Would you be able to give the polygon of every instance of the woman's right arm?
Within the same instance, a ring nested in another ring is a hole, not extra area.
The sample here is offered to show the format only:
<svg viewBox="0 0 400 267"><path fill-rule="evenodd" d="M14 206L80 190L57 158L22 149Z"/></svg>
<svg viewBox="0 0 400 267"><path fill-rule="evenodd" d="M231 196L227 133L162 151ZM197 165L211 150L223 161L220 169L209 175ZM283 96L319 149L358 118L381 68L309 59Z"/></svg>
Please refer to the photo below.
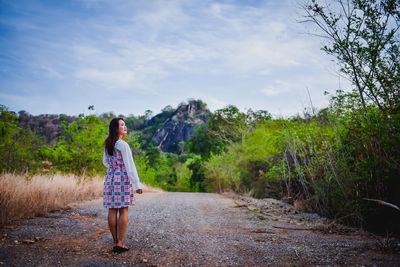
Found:
<svg viewBox="0 0 400 267"><path fill-rule="evenodd" d="M134 161L133 162L132 152L129 146L126 142L122 141L119 143L121 149L120 150L122 154L123 159L128 176L133 186L134 191L145 188L144 187L144 186L140 181Z"/></svg>

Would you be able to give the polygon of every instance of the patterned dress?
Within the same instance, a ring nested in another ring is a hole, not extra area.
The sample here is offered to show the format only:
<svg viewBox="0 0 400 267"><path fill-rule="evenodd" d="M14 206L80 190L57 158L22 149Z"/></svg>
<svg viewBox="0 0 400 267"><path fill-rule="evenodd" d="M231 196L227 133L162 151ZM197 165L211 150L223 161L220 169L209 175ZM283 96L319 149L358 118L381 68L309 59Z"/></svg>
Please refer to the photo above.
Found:
<svg viewBox="0 0 400 267"><path fill-rule="evenodd" d="M108 168L106 174L104 183L103 202L103 206L106 208L118 208L127 207L131 205L135 205L134 190L131 182L129 178L123 159L121 151L115 148L113 157L107 154L109 153L105 153L105 159L107 162Z"/></svg>

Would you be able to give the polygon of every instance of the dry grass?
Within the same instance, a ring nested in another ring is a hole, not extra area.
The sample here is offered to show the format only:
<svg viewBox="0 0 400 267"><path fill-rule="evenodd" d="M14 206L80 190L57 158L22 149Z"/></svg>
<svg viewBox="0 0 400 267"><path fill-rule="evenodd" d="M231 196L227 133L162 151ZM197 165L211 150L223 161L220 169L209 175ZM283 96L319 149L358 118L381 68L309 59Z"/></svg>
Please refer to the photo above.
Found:
<svg viewBox="0 0 400 267"><path fill-rule="evenodd" d="M104 177L90 177L58 174L54 175L36 175L28 178L23 175L8 174L0 174L0 225L6 225L13 221L43 215L55 210L68 209L72 203L102 197ZM144 193L153 193L162 192L162 190L145 185Z"/></svg>
<svg viewBox="0 0 400 267"><path fill-rule="evenodd" d="M40 215L44 215L51 211L68 208L68 205L74 202L101 197L103 192L103 179L98 177L88 178L90 177L79 177L72 175L36 175L27 179L24 175L6 174L0 175L0 213L1 225L5 225L12 221L25 218L29 218Z"/></svg>

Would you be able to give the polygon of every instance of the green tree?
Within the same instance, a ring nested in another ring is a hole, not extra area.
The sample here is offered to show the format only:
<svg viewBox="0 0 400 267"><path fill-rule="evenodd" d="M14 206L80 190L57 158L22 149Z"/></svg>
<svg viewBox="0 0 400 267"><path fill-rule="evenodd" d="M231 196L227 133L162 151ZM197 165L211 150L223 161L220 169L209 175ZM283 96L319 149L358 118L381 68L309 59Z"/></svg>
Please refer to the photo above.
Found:
<svg viewBox="0 0 400 267"><path fill-rule="evenodd" d="M247 117L245 113L240 112L238 108L232 105L228 105L227 107L215 111L207 122L207 126L196 126L196 133L187 143L188 150L193 153L199 154L204 159L208 159L212 153L217 154L222 152L226 146L232 142L236 142L241 139L244 129L246 129L246 121Z"/></svg>
<svg viewBox="0 0 400 267"><path fill-rule="evenodd" d="M321 31L321 36L328 42L322 48L326 53L335 57L340 67L340 71L349 78L355 87L353 93L358 96L359 101L366 115L368 103L374 103L380 110L393 114L398 113L400 108L400 49L399 45L400 11L400 0L338 0L330 1L328 6L326 1L311 0L304 5L306 21L312 21Z"/></svg>
<svg viewBox="0 0 400 267"><path fill-rule="evenodd" d="M147 120L148 120L152 117L153 113L151 110L146 110L145 113L145 115L144 115Z"/></svg>
<svg viewBox="0 0 400 267"><path fill-rule="evenodd" d="M271 114L265 110L253 111L250 108L246 113L240 112L236 106L228 105L227 107L215 111L207 122L207 126L196 126L196 134L188 141L186 145L189 151L200 155L205 161L213 154L218 154L224 151L226 147L230 144L240 141L244 138L246 132L257 125L271 119Z"/></svg>
<svg viewBox="0 0 400 267"><path fill-rule="evenodd" d="M41 143L41 141L32 133L30 129L24 128L18 126L18 116L13 113L9 112L7 107L3 105L0 105L0 158L2 159L0 162L0 171L10 172L13 171L22 171L35 170L39 165L35 160L36 152ZM24 111L19 113L22 115L27 114Z"/></svg>
<svg viewBox="0 0 400 267"><path fill-rule="evenodd" d="M190 187L191 191L200 192L206 191L205 190L205 184L203 183L205 176L205 172L206 170L200 157L196 157L191 160L191 161L188 166L188 167L192 173L192 174L189 180Z"/></svg>
<svg viewBox="0 0 400 267"><path fill-rule="evenodd" d="M152 142L153 141L151 145L150 145L146 148L145 155L147 158L149 162L149 165L153 167L153 168L159 165L161 161L161 152L160 148L154 145L155 141L153 138Z"/></svg>
<svg viewBox="0 0 400 267"><path fill-rule="evenodd" d="M90 115L79 120L79 124L75 121L69 124L65 121L62 124L64 131L65 138L61 138L57 144L53 147L45 146L40 149L39 153L43 159L51 161L53 165L53 169L69 173L85 173L91 175L104 172L104 166L102 165L103 143L107 133L107 128L100 118Z"/></svg>

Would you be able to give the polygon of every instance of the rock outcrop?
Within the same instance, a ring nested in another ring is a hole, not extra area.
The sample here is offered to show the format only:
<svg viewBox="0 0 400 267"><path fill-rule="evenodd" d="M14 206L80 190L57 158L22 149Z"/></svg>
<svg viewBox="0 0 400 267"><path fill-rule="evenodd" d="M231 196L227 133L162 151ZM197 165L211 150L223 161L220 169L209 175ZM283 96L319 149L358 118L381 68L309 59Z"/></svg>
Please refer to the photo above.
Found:
<svg viewBox="0 0 400 267"><path fill-rule="evenodd" d="M27 114L21 114L19 117L19 125L22 127L29 128L33 132L34 132L39 136L44 137L44 144L54 145L57 141L57 137L63 135L63 129L61 126L62 121L67 121L70 125L74 120L78 122L79 118L62 114L58 115L50 114L45 114L34 116Z"/></svg>
<svg viewBox="0 0 400 267"><path fill-rule="evenodd" d="M191 135L195 134L195 125L205 125L210 116L210 111L206 108L204 103L200 101L191 100L188 104L181 104L171 115L164 123L162 127L156 131L152 138L154 138L158 147L165 152L178 152L178 146L181 141L188 141Z"/></svg>

